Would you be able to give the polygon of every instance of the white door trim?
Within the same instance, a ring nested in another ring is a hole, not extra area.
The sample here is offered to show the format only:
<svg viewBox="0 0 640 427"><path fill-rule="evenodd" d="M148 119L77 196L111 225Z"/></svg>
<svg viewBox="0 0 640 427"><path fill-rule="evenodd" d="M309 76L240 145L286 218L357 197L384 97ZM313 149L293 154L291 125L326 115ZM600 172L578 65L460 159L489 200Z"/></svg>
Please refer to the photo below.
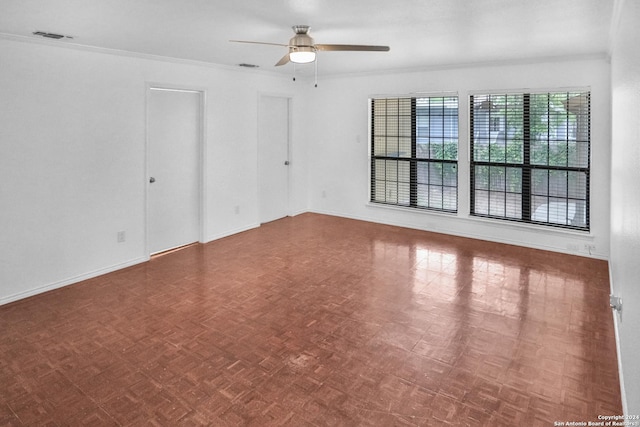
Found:
<svg viewBox="0 0 640 427"><path fill-rule="evenodd" d="M206 142L206 108L207 106L206 89L199 87L192 87L162 83L146 82L145 91L145 147L144 176L143 178L144 186L144 255L146 260L149 260L151 256L150 249L150 235L149 218L150 214L149 201L149 179L150 175L149 162L150 151L149 122L149 103L151 90L161 90L198 93L200 99L199 108L199 115L198 150L199 160L198 165L199 203L199 243L206 243L207 215L207 183L206 164L207 154L205 140Z"/></svg>

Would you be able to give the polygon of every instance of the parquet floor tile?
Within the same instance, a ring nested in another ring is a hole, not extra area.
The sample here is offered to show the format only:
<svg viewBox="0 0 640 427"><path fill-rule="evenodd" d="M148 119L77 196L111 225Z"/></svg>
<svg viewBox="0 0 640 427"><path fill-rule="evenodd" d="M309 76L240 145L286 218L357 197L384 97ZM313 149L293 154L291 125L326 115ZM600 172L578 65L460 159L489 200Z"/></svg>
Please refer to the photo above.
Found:
<svg viewBox="0 0 640 427"><path fill-rule="evenodd" d="M620 415L621 406L612 316L608 304L608 270L603 261L314 214L306 214L273 222L250 231L154 257L151 261L0 307L0 426L52 425L143 426L553 426L555 421L596 421L599 414Z"/></svg>

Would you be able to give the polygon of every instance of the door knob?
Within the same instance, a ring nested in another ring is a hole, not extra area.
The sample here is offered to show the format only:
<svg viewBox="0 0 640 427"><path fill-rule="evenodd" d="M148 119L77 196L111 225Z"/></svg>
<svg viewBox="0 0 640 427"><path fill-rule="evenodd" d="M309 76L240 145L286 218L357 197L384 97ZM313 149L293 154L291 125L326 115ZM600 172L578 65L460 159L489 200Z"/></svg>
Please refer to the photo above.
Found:
<svg viewBox="0 0 640 427"><path fill-rule="evenodd" d="M287 167L290 163L287 159L284 163L284 165L287 165Z"/></svg>
<svg viewBox="0 0 640 427"><path fill-rule="evenodd" d="M154 177L150 177L149 181L150 183L154 183L156 181Z"/></svg>

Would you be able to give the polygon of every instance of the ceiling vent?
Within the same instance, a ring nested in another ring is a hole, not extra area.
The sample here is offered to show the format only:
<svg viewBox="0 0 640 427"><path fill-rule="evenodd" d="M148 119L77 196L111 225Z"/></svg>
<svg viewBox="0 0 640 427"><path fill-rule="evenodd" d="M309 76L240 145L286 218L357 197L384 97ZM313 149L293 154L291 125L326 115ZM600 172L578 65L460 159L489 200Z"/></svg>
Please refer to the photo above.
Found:
<svg viewBox="0 0 640 427"><path fill-rule="evenodd" d="M40 31L36 31L31 34L38 36L46 38L55 39L60 39L64 38L73 39L73 37L60 34L44 32Z"/></svg>

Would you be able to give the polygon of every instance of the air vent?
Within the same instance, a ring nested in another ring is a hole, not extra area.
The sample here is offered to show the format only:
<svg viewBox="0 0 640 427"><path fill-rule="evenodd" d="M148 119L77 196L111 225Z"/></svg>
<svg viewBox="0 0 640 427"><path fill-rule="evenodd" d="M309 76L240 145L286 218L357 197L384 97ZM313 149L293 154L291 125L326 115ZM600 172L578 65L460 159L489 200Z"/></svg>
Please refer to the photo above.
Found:
<svg viewBox="0 0 640 427"><path fill-rule="evenodd" d="M40 31L36 31L31 34L38 36L46 38L55 39L60 39L64 38L73 39L73 37L60 34L44 32Z"/></svg>
<svg viewBox="0 0 640 427"><path fill-rule="evenodd" d="M237 66L248 68L257 68L260 66L258 65L245 63L241 63Z"/></svg>

